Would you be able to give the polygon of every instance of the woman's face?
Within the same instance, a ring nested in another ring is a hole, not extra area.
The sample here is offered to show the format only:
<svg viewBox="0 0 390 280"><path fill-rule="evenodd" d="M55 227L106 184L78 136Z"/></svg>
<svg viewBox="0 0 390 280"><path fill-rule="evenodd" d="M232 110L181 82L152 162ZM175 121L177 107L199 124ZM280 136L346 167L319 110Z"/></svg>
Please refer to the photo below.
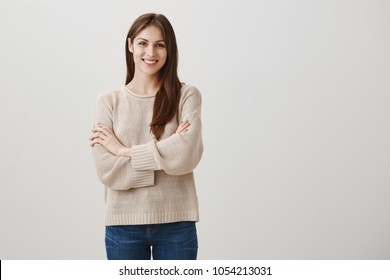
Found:
<svg viewBox="0 0 390 280"><path fill-rule="evenodd" d="M159 70L163 67L166 61L167 55L166 43L165 43L161 29L158 27L153 25L149 25L137 34L132 43L128 38L129 44L129 49L133 54L135 66L135 71L138 72L153 76L157 75Z"/></svg>

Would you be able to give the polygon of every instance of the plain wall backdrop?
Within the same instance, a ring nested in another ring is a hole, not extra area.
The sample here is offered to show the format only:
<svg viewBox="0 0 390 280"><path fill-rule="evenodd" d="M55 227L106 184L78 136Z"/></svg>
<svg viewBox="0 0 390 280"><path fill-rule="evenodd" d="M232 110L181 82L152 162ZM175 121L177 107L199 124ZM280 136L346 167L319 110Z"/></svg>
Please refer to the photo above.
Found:
<svg viewBox="0 0 390 280"><path fill-rule="evenodd" d="M0 68L1 98L0 259L105 259L103 187L96 175L89 146L96 97L103 91L120 87L125 81L125 62L124 49L127 31L135 18L146 12L163 13L169 18L176 32L180 55L179 72L181 80L200 89L203 99L202 117L205 149L203 159L195 171L201 218L198 224L199 246L199 259L390 259L390 31L390 2L377 0L346 0L316 1L306 0L152 1L104 1L2 0L0 10L0 31L1 37Z"/></svg>

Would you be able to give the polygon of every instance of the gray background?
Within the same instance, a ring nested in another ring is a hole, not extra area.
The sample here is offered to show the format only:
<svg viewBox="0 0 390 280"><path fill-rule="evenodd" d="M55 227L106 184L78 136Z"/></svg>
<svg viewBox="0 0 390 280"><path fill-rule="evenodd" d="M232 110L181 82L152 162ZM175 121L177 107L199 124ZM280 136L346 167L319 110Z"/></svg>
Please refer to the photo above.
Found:
<svg viewBox="0 0 390 280"><path fill-rule="evenodd" d="M201 220L198 225L200 259L390 259L390 171L390 31L390 1L312 1L308 0L244 1L128 1L42 1L2 0L0 10L1 51L0 56L1 127L0 259L104 259L104 211L103 188L97 178L92 162L88 138L92 127L95 98L100 92L122 86L125 78L124 44L128 29L135 18L144 12L161 12L169 18L175 29L180 51L180 76L183 81L197 86L203 94L204 156L195 173L200 204Z"/></svg>

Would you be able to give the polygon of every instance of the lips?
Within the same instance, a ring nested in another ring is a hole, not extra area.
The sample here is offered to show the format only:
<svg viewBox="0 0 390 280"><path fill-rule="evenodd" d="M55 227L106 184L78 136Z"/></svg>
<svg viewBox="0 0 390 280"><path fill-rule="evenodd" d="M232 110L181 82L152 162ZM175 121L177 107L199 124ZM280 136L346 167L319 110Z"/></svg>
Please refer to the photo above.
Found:
<svg viewBox="0 0 390 280"><path fill-rule="evenodd" d="M151 65L156 64L158 60L151 60L143 59L143 60L146 64Z"/></svg>

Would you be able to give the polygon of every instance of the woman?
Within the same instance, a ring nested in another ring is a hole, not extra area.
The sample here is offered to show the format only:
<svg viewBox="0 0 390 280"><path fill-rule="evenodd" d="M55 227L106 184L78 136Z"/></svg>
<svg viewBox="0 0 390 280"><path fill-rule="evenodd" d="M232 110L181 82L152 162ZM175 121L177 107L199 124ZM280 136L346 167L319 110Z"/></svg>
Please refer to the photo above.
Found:
<svg viewBox="0 0 390 280"><path fill-rule="evenodd" d="M127 73L125 85L118 89L102 93L97 99L95 114L95 124L91 138L92 154L98 177L105 186L106 218L105 246L108 259L187 259L196 259L198 244L195 224L199 219L198 202L195 187L193 171L201 159L203 148L201 128L201 95L195 87L180 83L177 73L178 55L176 40L173 28L167 18L160 14L149 13L141 16L135 20L128 33L125 46L126 51Z"/></svg>

